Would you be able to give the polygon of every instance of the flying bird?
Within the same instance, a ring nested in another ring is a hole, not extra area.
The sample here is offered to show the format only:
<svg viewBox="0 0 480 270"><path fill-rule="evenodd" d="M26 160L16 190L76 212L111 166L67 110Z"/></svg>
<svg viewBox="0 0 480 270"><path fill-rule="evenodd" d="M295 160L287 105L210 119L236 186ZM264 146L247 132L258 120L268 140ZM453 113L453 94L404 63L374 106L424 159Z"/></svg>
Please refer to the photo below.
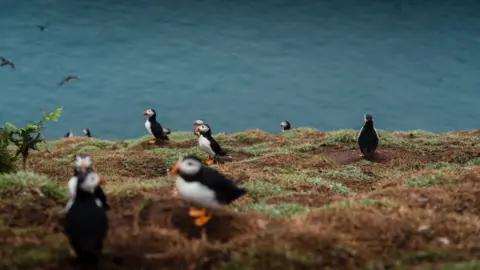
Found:
<svg viewBox="0 0 480 270"><path fill-rule="evenodd" d="M58 84L60 86L64 84L64 83L68 83L75 79L76 80L80 79L76 76L69 76L67 77Z"/></svg>
<svg viewBox="0 0 480 270"><path fill-rule="evenodd" d="M51 24L48 22L44 25L37 25L37 26L42 32L46 30L46 28Z"/></svg>
<svg viewBox="0 0 480 270"><path fill-rule="evenodd" d="M12 70L15 69L15 66L13 62L3 57L0 57L0 62L1 60L0 66L10 66L10 67Z"/></svg>

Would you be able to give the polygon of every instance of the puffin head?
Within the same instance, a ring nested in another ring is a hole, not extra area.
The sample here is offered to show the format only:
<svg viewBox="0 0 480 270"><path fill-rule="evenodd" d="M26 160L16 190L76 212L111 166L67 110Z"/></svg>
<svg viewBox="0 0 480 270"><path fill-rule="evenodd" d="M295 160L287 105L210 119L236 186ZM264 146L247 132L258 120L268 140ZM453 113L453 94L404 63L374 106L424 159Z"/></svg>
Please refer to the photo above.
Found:
<svg viewBox="0 0 480 270"><path fill-rule="evenodd" d="M204 124L200 124L202 125L197 126L194 131L195 135L196 134L198 133L203 135L208 133L210 132L210 128Z"/></svg>
<svg viewBox="0 0 480 270"><path fill-rule="evenodd" d="M200 159L196 156L194 155L188 155L178 160L171 169L169 173L171 174L169 175L188 175L190 176L198 174L202 168L202 163Z"/></svg>
<svg viewBox="0 0 480 270"><path fill-rule="evenodd" d="M163 128L163 132L168 135L171 133L170 129L168 128Z"/></svg>
<svg viewBox="0 0 480 270"><path fill-rule="evenodd" d="M373 116L370 114L365 114L364 117L364 122L371 121L373 121Z"/></svg>
<svg viewBox="0 0 480 270"><path fill-rule="evenodd" d="M91 168L92 164L92 160L90 155L86 154L77 154L75 157L75 167L76 171L83 172L84 174L87 170L87 169Z"/></svg>
<svg viewBox="0 0 480 270"><path fill-rule="evenodd" d="M144 111L144 115L150 117L154 116L155 114L156 116L156 111L153 109L146 109L148 110Z"/></svg>
<svg viewBox="0 0 480 270"><path fill-rule="evenodd" d="M203 125L204 124L204 120L202 119L198 119L200 120L195 120L193 123L194 127L195 126Z"/></svg>

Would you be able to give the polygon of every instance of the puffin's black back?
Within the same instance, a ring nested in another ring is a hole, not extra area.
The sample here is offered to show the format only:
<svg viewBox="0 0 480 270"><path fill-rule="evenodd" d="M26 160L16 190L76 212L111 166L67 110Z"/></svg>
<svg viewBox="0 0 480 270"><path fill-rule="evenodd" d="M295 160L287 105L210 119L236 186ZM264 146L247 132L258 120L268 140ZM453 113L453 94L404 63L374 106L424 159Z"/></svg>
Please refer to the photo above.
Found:
<svg viewBox="0 0 480 270"><path fill-rule="evenodd" d="M248 190L241 188L237 187L233 181L227 178L223 175L217 171L211 168L207 167L203 167L200 172L199 179L201 179L201 183L206 186L210 189L214 191L216 196L217 201L223 204L228 204L246 194Z"/></svg>
<svg viewBox="0 0 480 270"><path fill-rule="evenodd" d="M366 121L360 133L358 138L358 142L360 150L367 160L373 160L374 155L377 147L378 145L379 139L373 125L373 121Z"/></svg>
<svg viewBox="0 0 480 270"><path fill-rule="evenodd" d="M108 219L104 208L97 205L95 195L82 190L79 185L84 181L87 174L80 175L74 201L65 218L64 230L69 240L71 246L74 250L78 258L82 264L92 265L96 265L97 263L103 247L103 242L107 235L108 227Z"/></svg>
<svg viewBox="0 0 480 270"><path fill-rule="evenodd" d="M166 135L161 124L156 121L156 114L152 115L154 116L149 117L150 127L153 134L156 139L165 140L169 140L169 138L167 134Z"/></svg>

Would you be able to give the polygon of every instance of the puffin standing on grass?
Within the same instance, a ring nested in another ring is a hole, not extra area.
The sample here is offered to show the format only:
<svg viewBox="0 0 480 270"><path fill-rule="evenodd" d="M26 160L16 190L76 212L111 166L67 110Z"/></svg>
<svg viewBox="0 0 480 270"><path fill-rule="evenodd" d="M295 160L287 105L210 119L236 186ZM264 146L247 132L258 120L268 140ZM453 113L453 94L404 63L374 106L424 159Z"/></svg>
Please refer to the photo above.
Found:
<svg viewBox="0 0 480 270"><path fill-rule="evenodd" d="M205 125L206 126L210 129L210 133L211 133L211 129L209 125L207 123L206 125L203 119L198 119L200 120L195 120L193 123L194 126L197 127L201 125ZM199 136L200 134L196 131L194 131L194 135Z"/></svg>
<svg viewBox="0 0 480 270"><path fill-rule="evenodd" d="M106 210L100 199L96 197L95 192L101 181L97 174L87 172L88 163L88 159L80 157L76 160L81 162L82 171L77 174L69 182L69 191L72 198L67 206L67 210L64 227L64 231L69 240L71 246L75 252L80 263L91 269L97 265L103 248L103 242L107 235L109 225Z"/></svg>
<svg viewBox="0 0 480 270"><path fill-rule="evenodd" d="M379 137L377 132L373 124L373 116L367 113L364 117L364 124L359 133L358 138L358 144L361 152L362 152L361 156L368 160L372 161L374 157L375 152L379 142Z"/></svg>
<svg viewBox="0 0 480 270"><path fill-rule="evenodd" d="M195 223L198 227L202 227L202 239L205 235L203 226L211 219L211 215L208 215L207 208L212 209L217 209L229 204L247 193L247 190L236 186L232 181L214 169L202 165L202 163L199 158L193 155L188 155L178 160L170 170L170 175L177 175L176 186L179 193L185 200L204 208L198 209L190 209L189 215L196 218Z"/></svg>
<svg viewBox="0 0 480 270"><path fill-rule="evenodd" d="M199 134L199 146L204 152L208 153L209 157L207 161L206 160L207 165L211 165L214 161L217 156L227 156L227 154L220 146L212 136L210 128L207 125L203 124L196 127L194 132Z"/></svg>
<svg viewBox="0 0 480 270"><path fill-rule="evenodd" d="M289 121L283 121L280 123L280 127L284 128L283 129L282 131L290 130L291 129L291 125L290 125Z"/></svg>
<svg viewBox="0 0 480 270"><path fill-rule="evenodd" d="M91 138L92 136L90 130L87 128L82 130L83 134L84 134L88 137Z"/></svg>
<svg viewBox="0 0 480 270"><path fill-rule="evenodd" d="M154 136L154 139L149 141L150 144L155 144L157 140L167 141L169 139L163 128L160 123L159 124L156 120L156 111L153 109L149 109L144 112L144 115L149 117L145 123L145 127L150 134Z"/></svg>

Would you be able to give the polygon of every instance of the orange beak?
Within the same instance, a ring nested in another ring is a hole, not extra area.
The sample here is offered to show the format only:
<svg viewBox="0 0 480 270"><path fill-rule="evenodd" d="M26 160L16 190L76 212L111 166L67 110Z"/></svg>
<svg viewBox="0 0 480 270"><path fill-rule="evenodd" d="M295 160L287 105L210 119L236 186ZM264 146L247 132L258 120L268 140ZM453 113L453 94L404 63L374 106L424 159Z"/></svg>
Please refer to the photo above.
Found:
<svg viewBox="0 0 480 270"><path fill-rule="evenodd" d="M179 167L180 163L180 161L177 161L171 169L169 173L171 175L178 175L176 174L181 173L181 171Z"/></svg>
<svg viewBox="0 0 480 270"><path fill-rule="evenodd" d="M197 126L194 131L195 134L199 133L199 130Z"/></svg>
<svg viewBox="0 0 480 270"><path fill-rule="evenodd" d="M145 116L148 115L146 110L145 112L144 110L144 114Z"/></svg>
<svg viewBox="0 0 480 270"><path fill-rule="evenodd" d="M86 171L87 167L85 163L82 163L81 166L81 170L84 174Z"/></svg>
<svg viewBox="0 0 480 270"><path fill-rule="evenodd" d="M99 186L105 183L105 181L103 177L101 176L99 176L100 180L99 182Z"/></svg>

